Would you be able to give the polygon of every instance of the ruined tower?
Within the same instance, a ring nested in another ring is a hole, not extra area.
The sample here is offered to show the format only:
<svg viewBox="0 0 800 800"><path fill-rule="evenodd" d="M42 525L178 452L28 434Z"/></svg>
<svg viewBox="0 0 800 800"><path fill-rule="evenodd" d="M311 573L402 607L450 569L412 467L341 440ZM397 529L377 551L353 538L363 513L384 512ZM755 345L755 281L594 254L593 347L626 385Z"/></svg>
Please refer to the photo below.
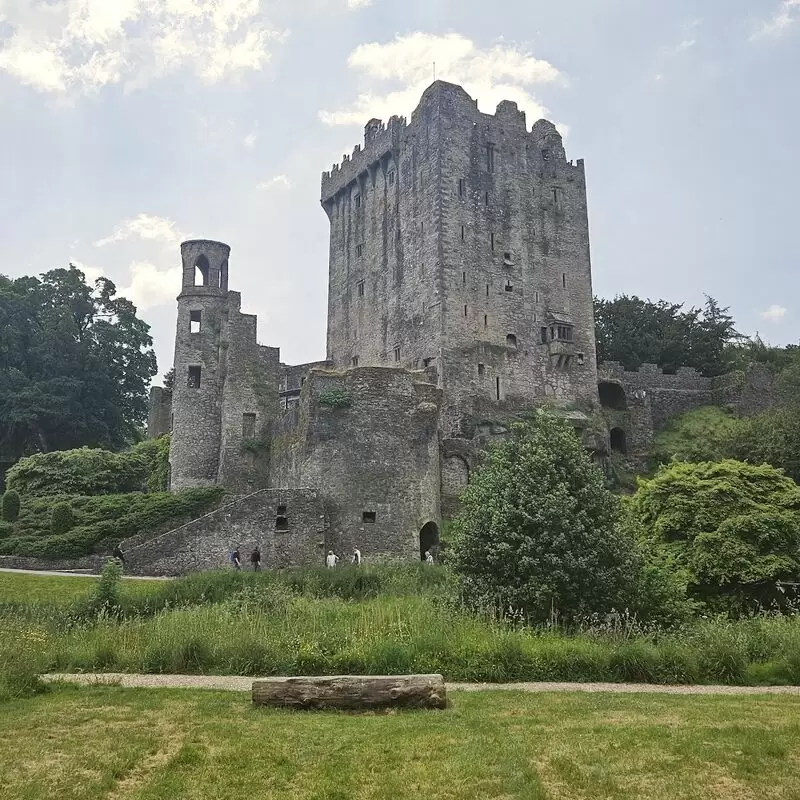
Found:
<svg viewBox="0 0 800 800"><path fill-rule="evenodd" d="M528 131L525 116L512 101L500 102L494 115L483 114L462 87L438 81L426 90L410 121L393 116L386 125L375 119L366 124L364 144L322 176L321 202L330 220L328 358L338 366L388 365L415 368L436 366L444 398L444 435L469 435L470 424L501 409L515 412L547 399L564 404L582 400L596 404L597 382L584 162L567 162L560 135L551 122L540 120Z"/></svg>
<svg viewBox="0 0 800 800"><path fill-rule="evenodd" d="M181 244L182 284L178 305L174 363L175 373L172 406L172 438L170 451L171 485L172 490L221 483L234 490L246 491L268 485L268 448L263 433L277 410L279 350L258 345L256 338L256 316L240 313L241 295L228 289L229 245L209 240L192 240Z"/></svg>

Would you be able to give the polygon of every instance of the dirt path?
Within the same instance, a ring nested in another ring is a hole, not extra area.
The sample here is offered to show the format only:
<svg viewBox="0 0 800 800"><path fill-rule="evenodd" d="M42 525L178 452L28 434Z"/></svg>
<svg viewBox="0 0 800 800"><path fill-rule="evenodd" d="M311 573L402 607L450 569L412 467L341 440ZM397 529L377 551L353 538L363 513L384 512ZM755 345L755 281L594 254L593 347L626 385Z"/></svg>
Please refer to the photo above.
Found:
<svg viewBox="0 0 800 800"><path fill-rule="evenodd" d="M617 683L522 682L498 684L478 683L447 683L448 691L589 692L683 694L734 694L743 695L766 694L781 694L800 695L800 686L756 686L686 685L672 685ZM236 676L181 675L156 675L109 673L92 674L48 674L41 677L48 682L62 681L84 685L109 684L128 687L209 689L250 692L254 677Z"/></svg>
<svg viewBox="0 0 800 800"><path fill-rule="evenodd" d="M99 573L85 572L56 571L10 568L0 568L0 572L7 573L14 573L47 576L69 577L100 578ZM123 575L123 580L145 580L149 581L156 580L171 580L171 578L152 576L145 576Z"/></svg>

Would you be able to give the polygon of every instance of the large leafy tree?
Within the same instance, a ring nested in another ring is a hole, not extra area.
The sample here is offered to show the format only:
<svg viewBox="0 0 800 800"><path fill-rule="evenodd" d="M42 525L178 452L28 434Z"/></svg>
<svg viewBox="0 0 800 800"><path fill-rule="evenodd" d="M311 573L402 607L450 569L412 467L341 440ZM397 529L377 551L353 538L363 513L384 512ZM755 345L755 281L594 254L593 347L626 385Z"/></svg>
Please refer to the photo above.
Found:
<svg viewBox="0 0 800 800"><path fill-rule="evenodd" d="M722 308L712 297L707 297L704 307L685 310L683 305L662 300L654 302L633 296L621 295L609 300L596 298L594 304L598 361L619 361L626 369L635 370L643 363L654 363L670 371L683 366L691 366L710 376L724 373L730 367L729 344L741 340L727 308Z"/></svg>
<svg viewBox="0 0 800 800"><path fill-rule="evenodd" d="M521 609L531 619L545 620L554 609L567 619L585 614L625 607L638 570L632 540L619 529L619 500L605 488L603 474L592 462L569 423L541 410L530 423L514 425L510 436L490 449L481 467L475 471L461 499L463 507L453 522L452 564L461 581L464 597L472 602Z"/></svg>
<svg viewBox="0 0 800 800"><path fill-rule="evenodd" d="M27 454L85 446L105 446L116 450L131 441L147 412L147 386L157 367L148 325L138 318L133 303L117 295L115 286L109 279L99 278L93 288L86 285L83 273L72 265L67 269L55 269L40 276L11 279L0 275L0 456L8 462Z"/></svg>
<svg viewBox="0 0 800 800"><path fill-rule="evenodd" d="M661 469L652 480L642 482L629 507L636 519L651 536L654 544L664 550L675 565L689 574L689 589L696 599L732 610L739 610L745 605L773 600L776 581L797 581L800 576L800 488L780 471L766 465L757 466L733 460L719 462L675 463Z"/></svg>

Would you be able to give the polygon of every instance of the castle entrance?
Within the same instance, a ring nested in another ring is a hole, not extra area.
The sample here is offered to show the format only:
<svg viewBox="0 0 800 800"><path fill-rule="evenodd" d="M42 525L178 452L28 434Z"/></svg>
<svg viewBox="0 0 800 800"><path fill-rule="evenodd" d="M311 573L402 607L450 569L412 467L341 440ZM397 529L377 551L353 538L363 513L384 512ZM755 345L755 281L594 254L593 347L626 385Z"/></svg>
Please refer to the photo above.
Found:
<svg viewBox="0 0 800 800"><path fill-rule="evenodd" d="M420 555L421 560L425 562L426 554L430 549L435 556L439 546L439 529L435 522L429 521L422 528L419 535Z"/></svg>

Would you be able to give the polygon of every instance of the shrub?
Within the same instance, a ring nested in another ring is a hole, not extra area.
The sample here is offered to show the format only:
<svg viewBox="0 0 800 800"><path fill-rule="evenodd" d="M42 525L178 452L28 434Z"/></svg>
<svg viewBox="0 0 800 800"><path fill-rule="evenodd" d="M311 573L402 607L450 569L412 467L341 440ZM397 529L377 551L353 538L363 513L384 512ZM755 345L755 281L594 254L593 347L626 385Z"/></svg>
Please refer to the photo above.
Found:
<svg viewBox="0 0 800 800"><path fill-rule="evenodd" d="M618 525L620 517L617 498L604 487L604 475L594 466L569 423L541 410L530 424L515 424L508 439L491 447L483 464L477 469L462 496L463 509L454 520L451 562L460 579L464 598L468 603L523 610L530 619L545 620L555 609L566 619L625 606L635 577L636 563L633 542Z"/></svg>
<svg viewBox="0 0 800 800"><path fill-rule="evenodd" d="M688 411L669 421L663 430L656 434L649 455L650 465L653 470L672 460L696 462L721 460L731 454L732 440L744 423L728 412L716 406L707 406Z"/></svg>
<svg viewBox="0 0 800 800"><path fill-rule="evenodd" d="M18 517L20 509L20 497L17 491L9 488L2 496L2 500L0 500L0 518L4 521L11 523L15 522Z"/></svg>
<svg viewBox="0 0 800 800"><path fill-rule="evenodd" d="M145 462L147 467L146 486L148 492L164 492L169 490L169 467L170 435L166 434L156 439L147 439L136 445L130 451L131 456L142 458Z"/></svg>
<svg viewBox="0 0 800 800"><path fill-rule="evenodd" d="M12 523L0 520L0 539L11 535L13 528Z"/></svg>
<svg viewBox="0 0 800 800"><path fill-rule="evenodd" d="M86 495L124 493L142 489L147 479L148 465L146 458L135 452L120 454L101 449L84 447L79 449L36 454L20 459L6 474L6 486L28 496L42 496L52 494L56 486L61 493Z"/></svg>
<svg viewBox="0 0 800 800"><path fill-rule="evenodd" d="M800 488L781 472L766 465L755 466L731 460L721 462L675 463L660 470L652 480L643 481L630 503L631 512L652 538L653 545L662 552L665 560L687 573L690 593L700 600L729 611L740 611L743 606L763 604L780 596L773 590L777 581L796 581L800 576Z"/></svg>
<svg viewBox="0 0 800 800"><path fill-rule="evenodd" d="M58 503L52 507L51 516L51 533L55 536L61 536L71 531L74 525L74 518L71 507L68 503Z"/></svg>

